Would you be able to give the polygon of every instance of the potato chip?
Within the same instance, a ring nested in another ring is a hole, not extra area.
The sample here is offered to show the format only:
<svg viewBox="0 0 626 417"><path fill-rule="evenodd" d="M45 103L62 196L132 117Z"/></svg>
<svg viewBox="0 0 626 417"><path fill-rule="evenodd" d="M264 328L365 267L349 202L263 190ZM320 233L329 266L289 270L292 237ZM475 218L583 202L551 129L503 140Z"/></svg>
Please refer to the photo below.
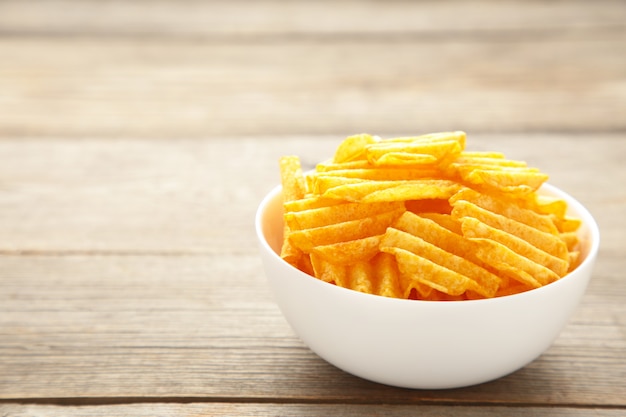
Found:
<svg viewBox="0 0 626 417"><path fill-rule="evenodd" d="M436 301L459 301L505 296L531 290L558 280L578 266L581 260L578 236L581 220L567 216L567 204L563 199L542 195L539 189L549 177L537 169L519 161L509 159L499 152L466 151L466 136L464 132L442 132L419 136L384 139L367 134L352 135L340 143L331 159L318 164L313 172L303 174L299 159L294 156L282 157L279 162L283 187L284 235L281 256L297 268L324 281L360 292L390 297Z"/></svg>
<svg viewBox="0 0 626 417"><path fill-rule="evenodd" d="M429 216L425 214L416 215L410 212L405 212L393 225L393 227L419 237L430 243L439 247L451 253L464 258L480 266L484 266L481 260L475 256L476 247L475 243L462 235L461 223L450 216ZM444 224L439 224L437 220L442 222Z"/></svg>
<svg viewBox="0 0 626 417"><path fill-rule="evenodd" d="M399 268L402 274L412 280L419 282L432 288L450 295L460 295L469 289L477 289L477 284L469 278L429 260L404 249L392 247L385 247L384 251L394 255L397 259Z"/></svg>
<svg viewBox="0 0 626 417"><path fill-rule="evenodd" d="M345 203L340 200L323 198L318 196L314 196L312 197L306 197L302 199L298 200L288 201L284 202L283 206L286 213L303 211L336 205Z"/></svg>
<svg viewBox="0 0 626 417"><path fill-rule="evenodd" d="M279 159L280 174L283 191L283 201L292 201L300 199L304 197L306 193L306 188L304 176L302 172L300 160L297 156L284 156Z"/></svg>
<svg viewBox="0 0 626 417"><path fill-rule="evenodd" d="M300 160L297 156L284 156L279 159L279 166L282 186L283 198L284 202L292 201L302 199L306 192L306 183L302 172ZM302 263L303 253L297 248L292 245L289 241L285 240L281 250L281 257L290 264L296 267L301 267ZM285 224L283 233L287 237L290 233L289 226Z"/></svg>
<svg viewBox="0 0 626 417"><path fill-rule="evenodd" d="M556 235L544 232L527 225L481 208L474 204L463 200L460 200L453 203L452 216L459 220L464 217L473 217L494 228L501 230L518 237L526 241L532 245L552 255L565 260L568 260L567 248L564 242Z"/></svg>
<svg viewBox="0 0 626 417"><path fill-rule="evenodd" d="M439 180L426 179L422 180L402 181L369 181L343 185L328 189L322 197L346 200L347 201L367 203L390 201L400 201L426 199L447 199L460 189L460 185L448 180Z"/></svg>
<svg viewBox="0 0 626 417"><path fill-rule="evenodd" d="M312 253L310 257L314 275L318 278L324 281L346 288L349 286L348 277L348 270L346 266L338 265L328 261L323 258Z"/></svg>
<svg viewBox="0 0 626 417"><path fill-rule="evenodd" d="M439 171L431 167L408 168L398 167L392 168L372 168L354 169L334 170L317 173L311 175L312 178L331 176L366 180L389 181L427 179L435 177L439 175Z"/></svg>
<svg viewBox="0 0 626 417"><path fill-rule="evenodd" d="M397 142L388 142L382 141L366 147L367 160L374 165L400 165L413 164L417 165L426 164L433 164L440 160L451 153L459 154L461 150L460 144L457 140L452 139L439 141L419 140L407 143Z"/></svg>
<svg viewBox="0 0 626 417"><path fill-rule="evenodd" d="M394 256L380 251L373 260L375 272L374 274L375 278L378 282L376 294L387 297L398 298L403 298L403 293L400 286L400 273Z"/></svg>
<svg viewBox="0 0 626 417"><path fill-rule="evenodd" d="M493 240L484 238L475 238L474 241L478 243L477 248L476 256L488 265L523 283L536 288L550 283L559 279L558 275L546 267L530 260L508 248L507 246Z"/></svg>
<svg viewBox="0 0 626 417"><path fill-rule="evenodd" d="M314 247L328 245L336 243L359 239L383 234L388 226L390 226L404 211L404 209L399 209L362 219L353 220L315 228L301 230L291 231L287 237L296 247L306 253L310 253Z"/></svg>
<svg viewBox="0 0 626 417"><path fill-rule="evenodd" d="M449 203L453 204L457 201L462 200L470 202L484 209L522 223L526 224L539 230L557 235L558 231L551 217L539 214L531 210L520 207L520 203L517 199L498 197L487 194L483 194L469 188L465 188L460 191L450 198Z"/></svg>
<svg viewBox="0 0 626 417"><path fill-rule="evenodd" d="M366 145L378 142L376 138L368 134L359 134L347 138L337 147L332 163L343 163L360 159L365 156Z"/></svg>
<svg viewBox="0 0 626 417"><path fill-rule="evenodd" d="M486 297L493 297L500 283L500 279L485 269L475 264L460 256L455 255L445 250L434 244L430 243L422 238L399 230L392 227L387 230L380 244L380 250L387 252L396 248L409 251L457 273L465 277L474 282L473 284L467 284L467 289L471 289ZM453 292L445 291L443 292L453 295L458 295Z"/></svg>
<svg viewBox="0 0 626 417"><path fill-rule="evenodd" d="M348 268L349 280L350 281L349 288L364 293L373 294L375 290L371 277L374 276L374 270L373 265L368 262L360 261Z"/></svg>
<svg viewBox="0 0 626 417"><path fill-rule="evenodd" d="M315 254L328 261L340 265L348 265L363 261L368 261L379 253L379 245L383 235L376 235L359 239L325 245L316 246L311 249L311 253Z"/></svg>
<svg viewBox="0 0 626 417"><path fill-rule="evenodd" d="M531 261L538 263L548 268L560 277L564 276L567 273L569 262L551 255L535 247L524 240L513 235L489 226L474 218L465 217L461 219L463 235L469 239L482 238L489 239L502 244L518 254L527 258Z"/></svg>
<svg viewBox="0 0 626 417"><path fill-rule="evenodd" d="M434 221L438 225L444 228L458 236L462 235L461 224L449 214L432 212L420 212L419 215L420 217ZM416 212L410 211L414 214Z"/></svg>
<svg viewBox="0 0 626 417"><path fill-rule="evenodd" d="M522 195L535 191L549 178L545 174L528 169L508 168L496 169L474 169L462 176L464 180L472 184L483 185L502 191Z"/></svg>
<svg viewBox="0 0 626 417"><path fill-rule="evenodd" d="M404 209L402 202L382 202L369 204L351 203L334 204L329 206L294 212L289 212L285 213L284 218L286 223L292 231L298 230L315 228L348 221L351 220L356 220L395 210Z"/></svg>

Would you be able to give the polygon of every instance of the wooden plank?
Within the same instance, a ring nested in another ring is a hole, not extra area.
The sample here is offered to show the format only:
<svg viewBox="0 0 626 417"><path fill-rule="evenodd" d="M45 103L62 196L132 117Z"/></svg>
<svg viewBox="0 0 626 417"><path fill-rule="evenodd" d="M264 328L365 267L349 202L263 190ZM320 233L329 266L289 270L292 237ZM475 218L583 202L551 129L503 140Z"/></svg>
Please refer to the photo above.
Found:
<svg viewBox="0 0 626 417"><path fill-rule="evenodd" d="M548 36L521 40L495 36L482 39L455 38L430 41L411 39L344 39L325 41L302 38L284 42L216 42L208 40L152 39L106 39L90 37L0 37L0 138L23 137L121 137L172 138L247 135L312 134L395 131L406 132L460 129L476 132L528 131L605 132L626 130L626 92L624 88L626 69L623 46L626 42L626 28L603 38L553 39Z"/></svg>
<svg viewBox="0 0 626 417"><path fill-rule="evenodd" d="M240 255L172 256L0 256L0 398L24 401L84 401L105 404L109 398L123 403L169 397L173 401L193 400L241 402L245 401L399 404L443 403L447 404L540 405L626 407L625 352L626 283L622 278L623 260L612 259L619 270L610 268L606 261L600 262L587 295L564 332L541 358L520 371L497 381L463 389L426 391L398 389L364 381L337 370L308 350L293 334L273 302L262 273L257 254Z"/></svg>
<svg viewBox="0 0 626 417"><path fill-rule="evenodd" d="M344 136L298 137L279 137L160 141L130 139L116 141L102 140L0 140L0 252L7 253L182 253L246 253L257 252L252 219L263 196L279 182L277 162L280 155L299 154L307 170L331 155ZM475 135L469 132L468 150L500 150L511 158L524 160L551 175L550 182L566 190L588 206L600 224L604 251L617 256L622 253L626 206L626 171L620 168L626 157L626 135Z"/></svg>
<svg viewBox="0 0 626 417"><path fill-rule="evenodd" d="M54 34L143 35L157 36L194 35L244 37L255 37L271 35L326 34L369 34L381 35L401 33L415 33L428 36L440 34L469 36L496 31L515 35L528 36L528 32L567 33L588 34L589 29L610 29L624 26L626 10L622 1L598 1L591 3L583 1L558 2L524 1L503 2L491 1L419 1L348 1L318 2L310 1L290 2L266 0L260 1L178 1L146 0L139 2L83 0L47 0L31 1L5 0L0 3L0 28L4 34L18 33Z"/></svg>
<svg viewBox="0 0 626 417"><path fill-rule="evenodd" d="M414 405L356 405L334 404L243 404L227 403L209 403L173 404L161 403L97 406L69 406L0 404L0 412L15 417L29 417L34 415L59 416L132 416L141 417L159 415L183 415L193 417L210 415L218 417L223 416L259 417L280 415L285 417L296 416L301 417L327 415L339 415L347 417L368 415L403 416L414 416L418 411L420 416L431 417L437 416L444 417L460 416L465 417L487 417L507 415L513 417L520 417L530 415L538 415L550 417L589 416L590 410L573 408L522 407L518 408L502 407L440 406L422 405L418 408ZM624 410L616 409L593 409L593 415L599 417L615 417L623 415Z"/></svg>

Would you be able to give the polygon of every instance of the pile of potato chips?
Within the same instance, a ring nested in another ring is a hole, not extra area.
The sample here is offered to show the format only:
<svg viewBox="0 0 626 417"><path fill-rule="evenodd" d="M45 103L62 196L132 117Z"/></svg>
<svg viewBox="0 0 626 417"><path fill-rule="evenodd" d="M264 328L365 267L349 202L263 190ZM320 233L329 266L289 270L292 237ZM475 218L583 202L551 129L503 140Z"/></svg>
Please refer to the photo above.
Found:
<svg viewBox="0 0 626 417"><path fill-rule="evenodd" d="M536 193L548 176L524 162L506 159L500 152L465 152L466 135L462 132L445 132L413 137L386 139L364 134L348 137L340 144L331 160L317 165L315 171L304 175L298 156L285 156L280 159L281 180L283 188L285 230L281 256L286 261L303 271L324 281L362 292L397 298L428 300L459 300L489 298L518 293L543 286L559 279L575 268L580 256L576 231L581 220L566 216L567 205L565 201Z"/></svg>

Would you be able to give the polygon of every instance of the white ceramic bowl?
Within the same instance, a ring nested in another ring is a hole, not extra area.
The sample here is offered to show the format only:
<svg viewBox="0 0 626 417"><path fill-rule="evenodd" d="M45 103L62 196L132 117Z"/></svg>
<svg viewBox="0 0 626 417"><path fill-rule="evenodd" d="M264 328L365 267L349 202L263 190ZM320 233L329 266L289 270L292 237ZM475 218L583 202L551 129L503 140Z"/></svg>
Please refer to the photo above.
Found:
<svg viewBox="0 0 626 417"><path fill-rule="evenodd" d="M582 218L583 224L580 231L584 259L577 269L560 280L541 288L510 296L484 300L437 302L395 299L362 293L332 285L305 274L282 260L279 256L283 233L283 214L280 185L271 191L261 203L256 214L256 229L265 272L277 303L293 330L310 349L328 362L349 373L379 383L407 388L438 389L467 386L485 382L504 376L523 367L541 355L552 343L563 328L581 300L591 276L599 245L599 229L593 217L581 204L565 193L549 185L544 185L542 192L559 196L569 202L570 214Z"/></svg>

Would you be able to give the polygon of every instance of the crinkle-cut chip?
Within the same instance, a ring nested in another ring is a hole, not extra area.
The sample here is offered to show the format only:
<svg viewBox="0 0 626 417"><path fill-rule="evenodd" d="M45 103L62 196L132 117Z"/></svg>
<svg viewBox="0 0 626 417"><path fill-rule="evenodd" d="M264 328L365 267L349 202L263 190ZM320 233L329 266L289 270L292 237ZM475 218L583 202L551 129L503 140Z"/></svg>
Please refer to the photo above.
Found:
<svg viewBox="0 0 626 417"><path fill-rule="evenodd" d="M452 216L458 220L464 217L470 217L475 218L492 227L507 232L524 240L536 247L552 255L564 260L568 260L567 249L565 244L558 235L553 235L549 233L543 232L525 224L519 222L489 211L481 208L474 204L460 199L453 204Z"/></svg>
<svg viewBox="0 0 626 417"><path fill-rule="evenodd" d="M477 159L502 160L507 160L504 154L500 152L484 151L463 151L458 158L460 162L465 162L469 160ZM525 165L524 161L521 163Z"/></svg>
<svg viewBox="0 0 626 417"><path fill-rule="evenodd" d="M328 198L324 194L331 189L352 184L368 183L372 181L358 178L353 178L331 175L310 175L306 177L309 189L316 195L321 196L324 198Z"/></svg>
<svg viewBox="0 0 626 417"><path fill-rule="evenodd" d="M531 206L530 208L539 213L543 214L556 216L558 218L564 218L566 214L567 210L567 203L562 199L556 197L541 195L537 195L534 201L531 202Z"/></svg>
<svg viewBox="0 0 626 417"><path fill-rule="evenodd" d="M300 270L312 276L314 276L314 272L313 267L311 260L310 255L306 254L302 254L302 255L298 261L298 263L296 267Z"/></svg>
<svg viewBox="0 0 626 417"><path fill-rule="evenodd" d="M485 185L498 190L518 194L526 194L536 190L549 178L546 174L539 172L535 172L529 168L508 168L491 169L473 169L462 178L472 184Z"/></svg>
<svg viewBox="0 0 626 417"><path fill-rule="evenodd" d="M394 228L388 228L380 244L381 251L387 251L391 248L400 248L411 252L459 274L475 282L471 288L485 297L493 297L500 284L500 278L483 268L462 257L453 254L421 238Z"/></svg>
<svg viewBox="0 0 626 417"><path fill-rule="evenodd" d="M366 180L387 181L414 180L430 178L440 175L437 169L432 167L422 167L418 168L380 168L358 169L337 170L318 173L311 175L313 177L321 177L334 176L346 178L352 178Z"/></svg>
<svg viewBox="0 0 626 417"><path fill-rule="evenodd" d="M284 220L292 231L315 228L348 221L352 220L356 220L395 210L401 209L404 207L402 202L382 202L369 204L359 203L347 203L339 204L313 209L295 212L289 212L284 214Z"/></svg>
<svg viewBox="0 0 626 417"><path fill-rule="evenodd" d="M394 256L387 253L379 252L372 261L374 266L376 279L378 280L376 293L382 296L394 298L402 298L403 294L400 285L400 273Z"/></svg>
<svg viewBox="0 0 626 417"><path fill-rule="evenodd" d="M479 238L474 238L473 240L478 243L476 255L486 263L495 269L502 272L519 281L531 286L536 287L546 285L559 279L560 278L555 272L544 266L532 261L525 257L515 252L504 245L491 239Z"/></svg>
<svg viewBox="0 0 626 417"><path fill-rule="evenodd" d="M467 295L468 293L472 294L476 294L476 299L484 299L484 297L479 294L472 291L468 289L465 293L458 295L450 295L437 290L432 290L428 297L424 298L424 301L462 301L468 299Z"/></svg>
<svg viewBox="0 0 626 417"><path fill-rule="evenodd" d="M567 233L574 232L578 230L582 223L581 219L569 217L565 216L567 217L561 218L555 218L554 221L559 232L562 233Z"/></svg>
<svg viewBox="0 0 626 417"><path fill-rule="evenodd" d="M383 167L387 166L395 167L436 164L437 158L432 155L417 154L406 152L389 152L383 154L376 159L369 161L374 165Z"/></svg>
<svg viewBox="0 0 626 417"><path fill-rule="evenodd" d="M374 192L362 197L361 202L366 203L370 203L388 201L400 201L426 199L444 199L455 193L460 186L456 183L444 180L425 180L398 185L400 186Z"/></svg>
<svg viewBox="0 0 626 417"><path fill-rule="evenodd" d="M330 262L341 265L347 265L362 261L368 261L379 253L379 245L383 235L377 235L359 239L320 246L313 247L310 253L318 255Z"/></svg>
<svg viewBox="0 0 626 417"><path fill-rule="evenodd" d="M502 286L499 289L496 294L496 297L500 297L505 296L517 294L533 289L534 287L528 285L514 280L514 283L510 285Z"/></svg>
<svg viewBox="0 0 626 417"><path fill-rule="evenodd" d="M347 162L339 163L335 163L331 161L327 162L318 163L316 166L316 172L320 173L325 172L339 171L359 169L371 169L375 167L366 160L355 160Z"/></svg>
<svg viewBox="0 0 626 417"><path fill-rule="evenodd" d="M279 159L279 166L283 197L283 201L291 201L300 199L304 197L306 193L306 185L299 157L295 156L284 156Z"/></svg>
<svg viewBox="0 0 626 417"><path fill-rule="evenodd" d="M336 205L343 204L344 202L334 199L329 199L315 196L313 197L309 197L298 200L290 201L284 203L284 209L285 213L293 212L297 212L321 208Z"/></svg>
<svg viewBox="0 0 626 417"><path fill-rule="evenodd" d="M476 244L472 241L462 236L461 223L449 216L449 221L443 220L447 225L442 225L425 215L416 215L410 212L406 212L395 221L393 228L409 233L443 249L443 250L464 258L482 267L486 265L475 255L476 249ZM437 219L442 221L442 218Z"/></svg>
<svg viewBox="0 0 626 417"><path fill-rule="evenodd" d="M348 271L346 266L334 264L320 257L315 254L311 254L310 258L315 277L323 281L331 283L341 287L348 288L349 286L348 275Z"/></svg>
<svg viewBox="0 0 626 417"><path fill-rule="evenodd" d="M365 238L371 236L380 235L404 212L404 208L380 214L374 216L362 219L348 221L321 227L303 230L291 231L287 237L297 247L305 253L310 253L314 247L328 245L335 243Z"/></svg>
<svg viewBox="0 0 626 417"><path fill-rule="evenodd" d="M279 159L279 166L282 188L283 202L298 200L304 197L306 193L306 185L301 167L300 159L296 156L284 156ZM292 245L289 241L283 240L283 244L281 248L281 258L292 265L297 267L302 254L300 250ZM285 236L289 235L290 231L288 226L285 224L283 232Z"/></svg>
<svg viewBox="0 0 626 417"><path fill-rule="evenodd" d="M577 233L573 232L565 232L560 234L560 238L564 241L567 247L569 252L576 250L579 243L579 239Z"/></svg>
<svg viewBox="0 0 626 417"><path fill-rule="evenodd" d="M423 179L424 180L398 181L370 181L351 184L347 184L328 189L323 195L323 197L339 199L356 202L365 202L400 201L426 199L446 199L458 191L460 186L455 182L447 180L443 180Z"/></svg>
<svg viewBox="0 0 626 417"><path fill-rule="evenodd" d="M455 234L461 238L462 236L461 224L449 214L442 213L426 212L422 212L417 215L423 218L431 220L438 224L440 226Z"/></svg>
<svg viewBox="0 0 626 417"><path fill-rule="evenodd" d="M527 168L526 162L507 159L501 154L470 155L472 153L464 152L452 163L452 167L462 167L466 170L477 169L494 169L507 167L512 168Z"/></svg>
<svg viewBox="0 0 626 417"><path fill-rule="evenodd" d="M453 139L447 139L443 140L418 140L410 142L395 142L381 141L366 147L366 154L368 161L373 164L380 165L386 165L380 162L385 159L388 155L395 155L402 163L405 158L409 160L413 159L414 163L420 164L421 163L425 164L434 163L451 153L458 154L461 152L461 147L458 141ZM386 162L391 162L392 159Z"/></svg>
<svg viewBox="0 0 626 417"><path fill-rule="evenodd" d="M432 143L452 140L457 142L462 151L465 149L466 139L466 134L462 131L452 131L450 132L439 132L416 136L398 137L389 138L379 141L382 143Z"/></svg>
<svg viewBox="0 0 626 417"><path fill-rule="evenodd" d="M462 295L467 289L478 290L478 284L469 278L429 260L404 249L393 247L385 247L385 251L392 254L396 257L399 269L403 275L410 279L417 281L434 289L450 295Z"/></svg>
<svg viewBox="0 0 626 417"><path fill-rule="evenodd" d="M422 200L409 200L405 201L405 205L407 210L417 214L426 213L446 214L450 214L452 208L447 199L424 199Z"/></svg>
<svg viewBox="0 0 626 417"><path fill-rule="evenodd" d="M531 210L522 208L518 199L509 198L480 193L469 188L464 188L450 198L450 204L460 200L468 201L484 209L528 225L542 231L553 234L558 234L557 228L552 220L549 216L539 214Z"/></svg>
<svg viewBox="0 0 626 417"><path fill-rule="evenodd" d="M463 235L469 239L480 238L490 239L496 242L499 242L518 254L527 258L532 261L544 266L551 270L560 277L564 276L568 272L569 262L551 255L535 247L524 240L505 232L487 225L474 218L467 217L460 219L462 226Z"/></svg>
<svg viewBox="0 0 626 417"><path fill-rule="evenodd" d="M430 294L434 291L432 287L425 284L416 280L411 277L404 274L400 273L401 291L402 289L403 298L413 300L427 300L430 296Z"/></svg>
<svg viewBox="0 0 626 417"><path fill-rule="evenodd" d="M332 163L341 163L348 162L360 159L365 159L365 151L367 145L377 142L380 139L368 134L357 134L344 139L337 148Z"/></svg>
<svg viewBox="0 0 626 417"><path fill-rule="evenodd" d="M300 262L302 257L305 256L303 252L289 241L285 240L282 245L281 250L280 257L285 261L291 265L299 269Z"/></svg>
<svg viewBox="0 0 626 417"><path fill-rule="evenodd" d="M353 290L369 294L374 294L375 289L371 278L374 276L374 269L372 264L365 261L360 261L348 267L349 283L350 281L349 288Z"/></svg>
<svg viewBox="0 0 626 417"><path fill-rule="evenodd" d="M577 251L571 251L569 254L570 260L569 264L570 264L569 272L573 271L580 264L581 258L581 252L576 250Z"/></svg>

